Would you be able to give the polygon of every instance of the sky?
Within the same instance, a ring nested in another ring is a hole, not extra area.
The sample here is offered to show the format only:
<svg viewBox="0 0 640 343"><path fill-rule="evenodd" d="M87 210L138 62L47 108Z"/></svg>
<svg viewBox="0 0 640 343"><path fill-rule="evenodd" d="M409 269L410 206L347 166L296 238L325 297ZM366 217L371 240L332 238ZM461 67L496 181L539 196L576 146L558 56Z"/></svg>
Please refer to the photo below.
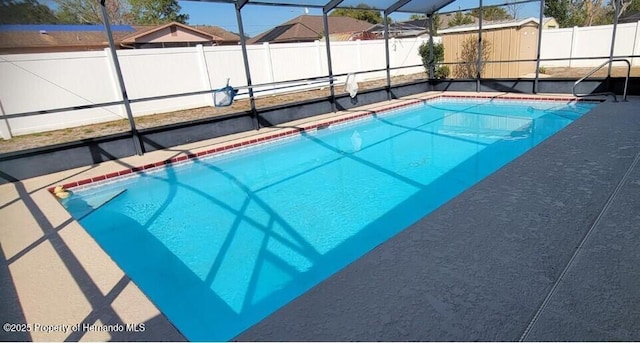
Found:
<svg viewBox="0 0 640 343"><path fill-rule="evenodd" d="M248 4L242 10L243 25L246 35L253 37L276 26L305 13L313 15L322 15L321 9L300 7L284 7ZM239 32L234 5L230 4L195 1L182 1L178 2L182 8L181 12L189 15L188 24L193 25L213 25L221 27L228 31ZM539 1L520 5L519 17L539 17ZM478 0L458 0L440 11L451 11L478 7ZM411 14L395 13L390 16L395 21L407 20ZM299 1L289 0L290 3L314 3L323 4L329 0L311 0ZM483 0L483 6L500 3L506 3L508 0ZM365 2L372 3L380 0L345 0L344 3L359 2ZM55 0L41 0L41 2L55 8ZM387 0L386 3L394 1Z"/></svg>
<svg viewBox="0 0 640 343"><path fill-rule="evenodd" d="M249 4L242 9L243 24L246 35L254 36L307 12L312 15L322 15L322 9L298 7L281 7ZM215 25L230 31L238 32L237 23L234 6L230 4L210 3L195 1L179 1L183 13L189 14L189 24L200 24ZM539 2L521 4L519 17L539 17ZM452 11L462 9L478 7L478 0L458 0L441 11ZM398 13L390 15L394 21L407 20L411 14ZM508 2L505 0L483 0L483 6ZM316 3L317 1L306 0L307 3Z"/></svg>

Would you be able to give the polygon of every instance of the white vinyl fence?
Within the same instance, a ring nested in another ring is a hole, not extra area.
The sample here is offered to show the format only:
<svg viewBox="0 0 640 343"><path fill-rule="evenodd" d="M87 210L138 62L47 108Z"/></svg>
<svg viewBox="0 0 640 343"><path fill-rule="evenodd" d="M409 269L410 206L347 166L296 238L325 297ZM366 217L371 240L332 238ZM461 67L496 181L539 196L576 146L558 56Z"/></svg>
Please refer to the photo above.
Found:
<svg viewBox="0 0 640 343"><path fill-rule="evenodd" d="M598 26L543 30L541 52L541 58L573 58L586 57L609 56L611 47L613 25ZM617 28L614 49L614 56L640 55L640 22L619 24ZM595 67L608 59L597 59L595 60L549 61L542 61L540 66L549 67ZM635 66L640 65L640 58L633 58L630 62Z"/></svg>
<svg viewBox="0 0 640 343"><path fill-rule="evenodd" d="M0 114L13 114L123 100L109 50L105 51L0 55ZM247 84L240 45L207 47L198 46L186 48L119 50L118 55L128 95L131 99L216 89L224 86L228 77L232 86L243 86ZM256 84L324 76L328 74L325 42L310 43L247 45L252 82ZM5 140L12 136L72 127L127 118L123 105L112 106L0 120L0 133ZM333 42L331 48L334 74L386 68L384 40L367 41ZM213 105L212 94L131 103L133 114L138 116ZM425 38L390 40L390 61L392 67L422 64L417 49ZM264 87L258 96L311 87L302 85L295 88L272 90L273 86ZM422 66L391 71L393 75L409 74L425 71ZM358 81L386 77L385 71L358 75ZM315 88L327 85L315 84Z"/></svg>
<svg viewBox="0 0 640 343"><path fill-rule="evenodd" d="M0 55L0 115L78 106L123 100L108 49L103 51L6 55ZM243 86L247 84L240 46L226 46L206 47L199 46L186 48L119 50L118 54L129 98L133 99L222 88L228 77L232 86ZM323 76L327 75L326 50L324 42L247 45L253 84L257 84ZM543 30L541 58L566 58L608 56L612 32L612 25L589 27ZM0 120L0 135L7 140L12 136L72 127L127 118L123 105L112 106ZM334 74L380 69L385 67L385 46L383 40L331 42L332 63ZM212 94L208 94L133 103L132 109L135 116L139 116L213 105ZM391 68L422 64L417 49L427 38L391 39L389 45ZM618 25L615 47L615 55L640 55L640 22ZM543 61L541 66L584 67L595 66L605 60ZM302 85L292 88L275 90L273 86L263 87L257 96L267 95L312 87L317 88L327 84ZM393 76L422 72L423 68L419 66L391 71ZM359 81L385 77L385 71L357 75ZM635 58L632 65L640 65L640 58Z"/></svg>

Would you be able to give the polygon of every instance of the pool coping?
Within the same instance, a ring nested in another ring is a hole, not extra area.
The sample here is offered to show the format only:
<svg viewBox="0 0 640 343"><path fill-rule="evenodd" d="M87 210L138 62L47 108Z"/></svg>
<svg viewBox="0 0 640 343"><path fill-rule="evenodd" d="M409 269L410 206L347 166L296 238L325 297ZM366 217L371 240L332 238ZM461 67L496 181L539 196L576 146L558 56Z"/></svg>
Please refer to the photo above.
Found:
<svg viewBox="0 0 640 343"><path fill-rule="evenodd" d="M357 110L353 113L340 114L332 118L304 123L291 128L281 125L276 127L283 127L282 131L256 137L241 138L224 144L217 144L212 148L195 152L191 152L167 159L135 166L117 171L65 183L60 185L66 190L73 190L82 187L94 186L93 184L103 182L107 180L111 181L153 171L167 166L179 164L204 157L210 157L252 147L311 132L331 126L359 120L364 118L389 113L401 109L426 103L430 101L442 99L493 99L511 101L523 100L536 101L589 102L600 102L604 100L591 98L581 98L573 96L551 95L531 95L523 96L506 93L496 94L477 93L467 94L450 94L442 92L438 94L427 94L418 95L419 99L397 99L401 103L367 109ZM53 186L46 189L53 194L56 186Z"/></svg>

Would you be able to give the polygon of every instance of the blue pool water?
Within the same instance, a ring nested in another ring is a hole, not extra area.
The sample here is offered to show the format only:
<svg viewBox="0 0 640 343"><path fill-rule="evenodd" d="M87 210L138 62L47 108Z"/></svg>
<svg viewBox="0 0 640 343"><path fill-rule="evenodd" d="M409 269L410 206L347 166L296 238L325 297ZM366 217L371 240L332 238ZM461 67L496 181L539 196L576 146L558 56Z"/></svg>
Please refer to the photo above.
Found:
<svg viewBox="0 0 640 343"><path fill-rule="evenodd" d="M67 207L103 248L189 340L229 340L396 234L575 120L592 108L593 104L563 104L555 102L516 103L484 100L456 101L443 99L396 112L231 154L200 160L96 187L77 191L66 203Z"/></svg>

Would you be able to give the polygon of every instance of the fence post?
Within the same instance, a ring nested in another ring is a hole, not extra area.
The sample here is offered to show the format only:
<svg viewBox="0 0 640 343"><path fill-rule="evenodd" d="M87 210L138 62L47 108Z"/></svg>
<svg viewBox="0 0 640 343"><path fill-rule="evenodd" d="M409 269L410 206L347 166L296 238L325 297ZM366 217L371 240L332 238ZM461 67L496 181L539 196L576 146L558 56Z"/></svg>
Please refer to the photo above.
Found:
<svg viewBox="0 0 640 343"><path fill-rule="evenodd" d="M265 54L265 62L266 66L267 78L271 84L272 83L275 82L275 78L274 74L273 63L271 53L270 45L268 42L264 42L263 45L264 50ZM276 90L272 90L270 94L276 94ZM272 84L271 87L275 89L275 85Z"/></svg>
<svg viewBox="0 0 640 343"><path fill-rule="evenodd" d="M206 90L212 90L212 85L210 80L210 76L207 63L203 45L198 43L195 48L196 48L196 52L198 61L201 69L201 73L203 80L203 85ZM215 106L213 92L204 95L206 104L210 106Z"/></svg>
<svg viewBox="0 0 640 343"><path fill-rule="evenodd" d="M3 139L7 140L12 138L12 135L10 127L8 120L4 117L5 115L4 109L1 100L0 102L0 117L2 117L2 120L0 120L0 135Z"/></svg>
<svg viewBox="0 0 640 343"><path fill-rule="evenodd" d="M358 69L357 71L363 71L362 58L361 48L362 48L360 39L357 39L356 41L357 53Z"/></svg>
<svg viewBox="0 0 640 343"><path fill-rule="evenodd" d="M571 40L569 56L569 68L572 68L573 66L573 55L576 48L576 46L577 38L576 40L578 26L574 26L572 30Z"/></svg>
<svg viewBox="0 0 640 343"><path fill-rule="evenodd" d="M637 43L640 39L640 20L636 22L636 26L635 31L634 40L631 53L632 55L636 55L640 54L639 47L640 49L640 44ZM632 66L636 65L637 59L638 58L631 58L631 62Z"/></svg>
<svg viewBox="0 0 640 343"><path fill-rule="evenodd" d="M317 54L316 52L317 60L317 75L321 75L323 74L322 57L322 47L320 46L320 42L321 41L318 40L314 41L316 48Z"/></svg>

